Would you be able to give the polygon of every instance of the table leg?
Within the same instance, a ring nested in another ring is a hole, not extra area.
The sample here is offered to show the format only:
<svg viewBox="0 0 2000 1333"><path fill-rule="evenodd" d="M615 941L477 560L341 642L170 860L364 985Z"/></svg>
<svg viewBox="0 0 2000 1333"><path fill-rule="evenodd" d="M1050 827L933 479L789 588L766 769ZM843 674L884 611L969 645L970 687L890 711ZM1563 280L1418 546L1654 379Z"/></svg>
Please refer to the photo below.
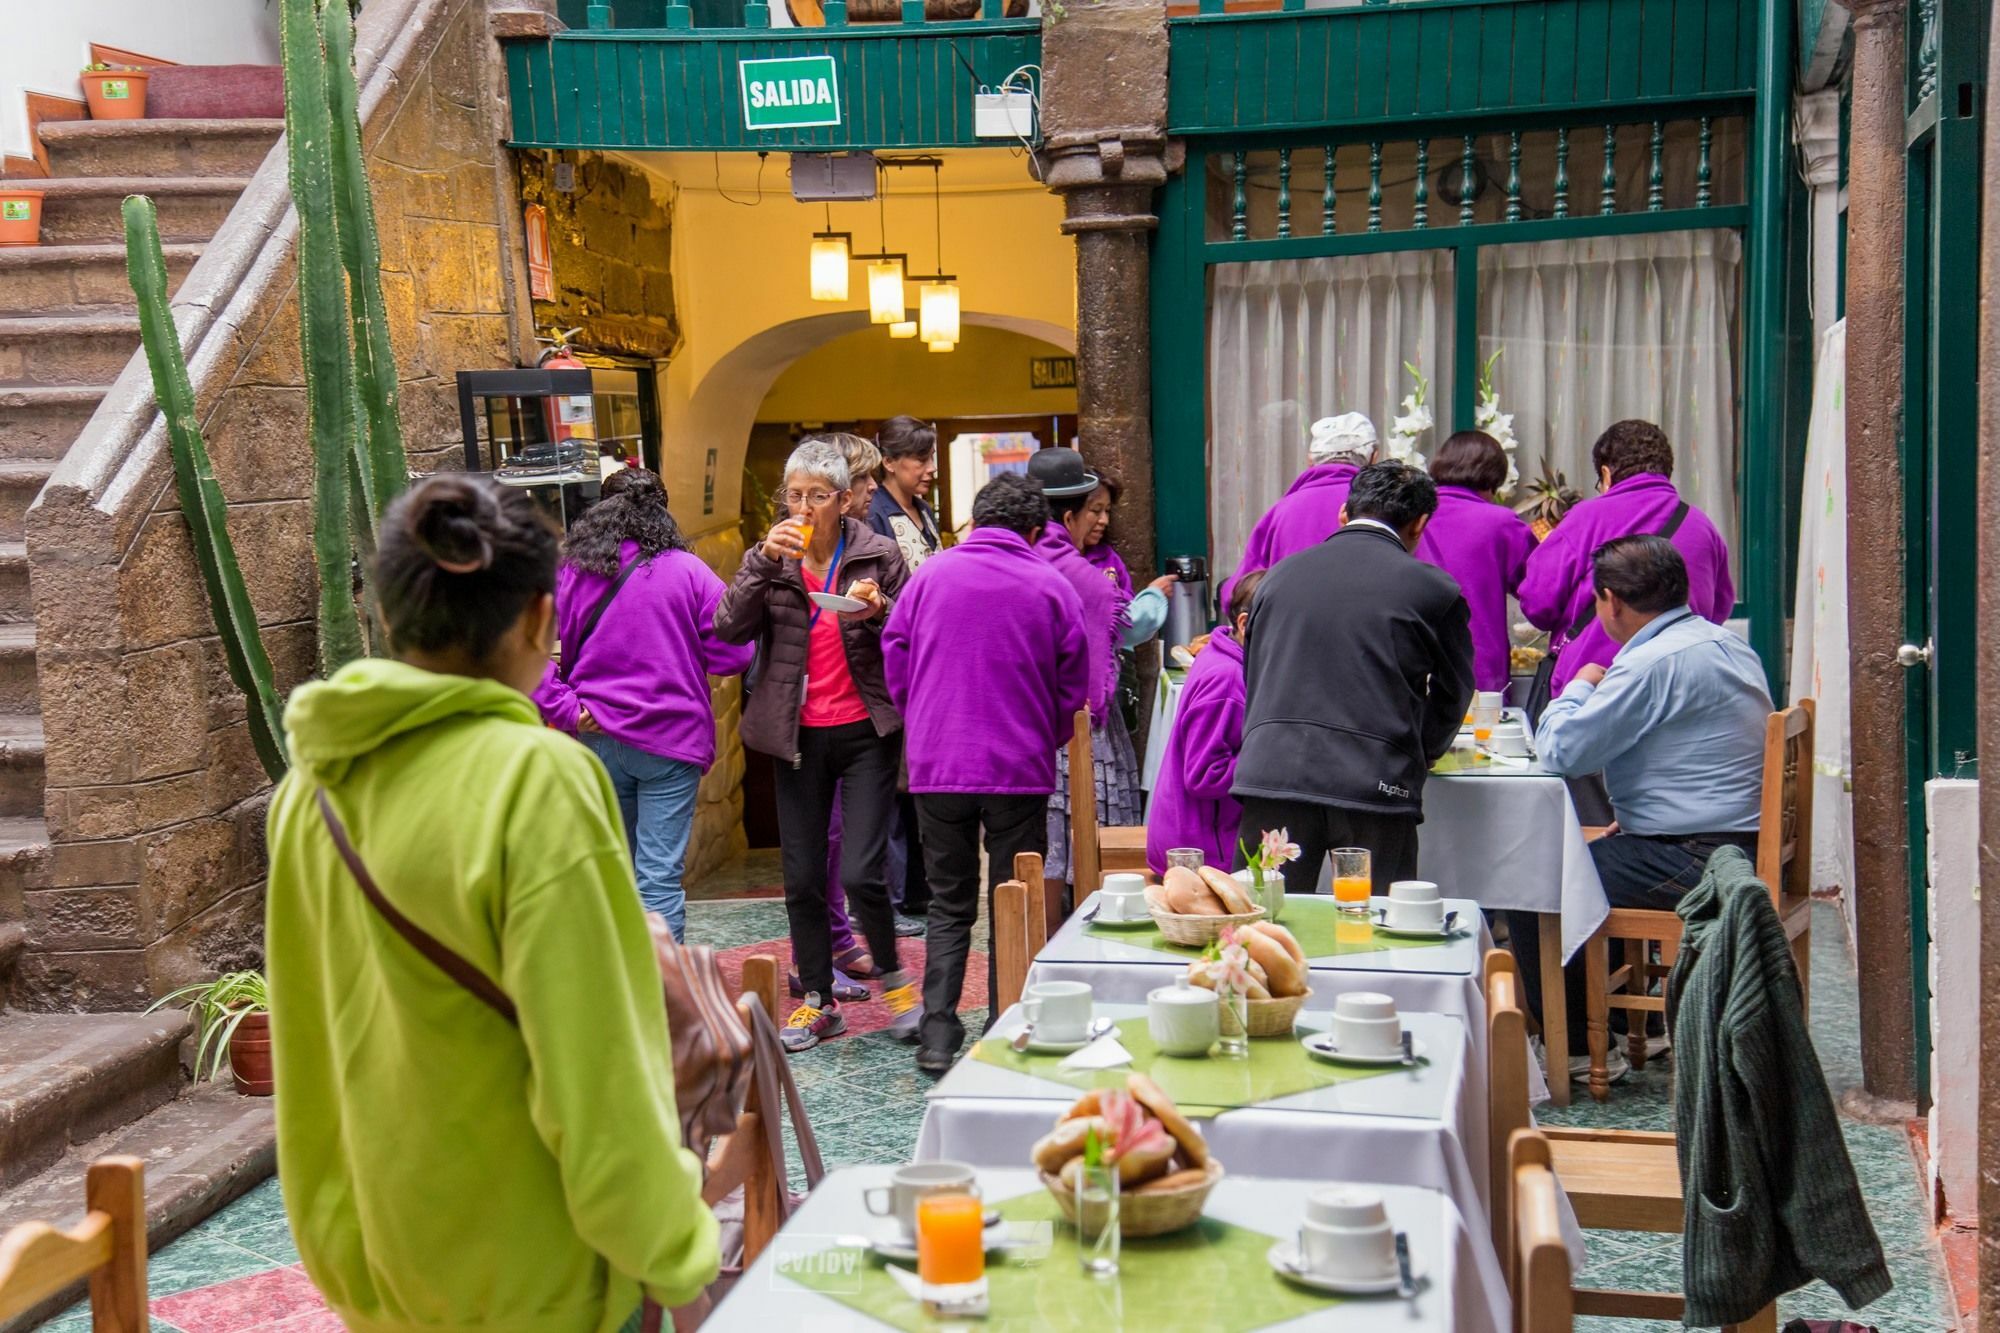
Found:
<svg viewBox="0 0 2000 1333"><path fill-rule="evenodd" d="M1563 964L1562 927L1560 913L1542 913L1538 915L1542 1010L1541 1021L1551 1102L1558 1107L1570 1104L1571 1090L1567 1067L1568 1053L1567 1008Z"/></svg>
<svg viewBox="0 0 2000 1333"><path fill-rule="evenodd" d="M1590 1060L1589 1089L1592 1098L1601 1103L1607 1100L1609 1092L1608 1069L1608 939L1600 930L1586 943L1587 1039Z"/></svg>

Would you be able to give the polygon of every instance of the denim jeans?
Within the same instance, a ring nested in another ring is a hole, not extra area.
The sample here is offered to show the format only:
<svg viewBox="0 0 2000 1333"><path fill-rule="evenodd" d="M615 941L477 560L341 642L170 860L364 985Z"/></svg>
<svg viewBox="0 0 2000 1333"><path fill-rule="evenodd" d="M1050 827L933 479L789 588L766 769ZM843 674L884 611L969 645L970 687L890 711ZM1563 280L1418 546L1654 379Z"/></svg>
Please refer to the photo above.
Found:
<svg viewBox="0 0 2000 1333"><path fill-rule="evenodd" d="M639 894L645 908L664 917L677 940L684 938L685 904L682 877L702 770L693 763L652 755L599 732L581 737L603 764L614 786L633 859Z"/></svg>

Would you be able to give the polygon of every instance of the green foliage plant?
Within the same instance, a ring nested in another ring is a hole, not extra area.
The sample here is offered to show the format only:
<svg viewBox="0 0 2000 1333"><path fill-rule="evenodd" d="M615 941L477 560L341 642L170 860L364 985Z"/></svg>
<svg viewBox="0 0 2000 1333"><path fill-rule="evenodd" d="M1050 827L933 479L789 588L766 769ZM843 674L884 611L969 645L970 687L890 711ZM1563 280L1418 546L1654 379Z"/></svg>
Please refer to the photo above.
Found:
<svg viewBox="0 0 2000 1333"><path fill-rule="evenodd" d="M227 973L211 981L182 987L157 1000L146 1012L150 1013L166 1007L185 1007L195 1018L197 1026L197 1046L194 1064L195 1080L220 1076L231 1039L248 1015L270 1012L270 1000L266 978L255 970Z"/></svg>

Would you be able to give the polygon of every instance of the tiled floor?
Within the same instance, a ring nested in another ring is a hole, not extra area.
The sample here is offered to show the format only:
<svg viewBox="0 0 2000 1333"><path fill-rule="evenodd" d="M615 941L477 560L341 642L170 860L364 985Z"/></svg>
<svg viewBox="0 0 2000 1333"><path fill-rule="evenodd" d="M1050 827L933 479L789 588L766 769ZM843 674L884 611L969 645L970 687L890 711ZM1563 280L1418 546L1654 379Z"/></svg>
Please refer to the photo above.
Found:
<svg viewBox="0 0 2000 1333"><path fill-rule="evenodd" d="M155 1330L161 1333L245 1333L249 1330L320 1333L339 1329L303 1276L282 1211L278 1181L269 1181L153 1257L149 1271ZM910 1049L876 1032L839 1038L792 1061L826 1165L904 1160L913 1150L929 1082L913 1065ZM1846 1122L1844 1135L1896 1279L1896 1289L1862 1316L1888 1333L1935 1333L1955 1327L1907 1140L1901 1128ZM1816 919L1813 1031L1830 1084L1837 1092L1859 1080L1853 975L1836 914L1823 908ZM1679 1241L1647 1234L1592 1232L1590 1262L1580 1280L1589 1285L1668 1290L1679 1286ZM1542 1108L1548 1123L1667 1129L1672 1067L1662 1061L1626 1081L1603 1108L1583 1097L1564 1111ZM782 939L786 928L781 902L724 899L691 904L689 937L730 951ZM1846 1313L1833 1293L1816 1284L1780 1302L1781 1317L1836 1318ZM1578 1321L1579 1333L1657 1333L1662 1324L1598 1319ZM79 1309L45 1326L57 1333L87 1333L89 1315ZM966 1011L968 1029L977 1032L985 1011Z"/></svg>

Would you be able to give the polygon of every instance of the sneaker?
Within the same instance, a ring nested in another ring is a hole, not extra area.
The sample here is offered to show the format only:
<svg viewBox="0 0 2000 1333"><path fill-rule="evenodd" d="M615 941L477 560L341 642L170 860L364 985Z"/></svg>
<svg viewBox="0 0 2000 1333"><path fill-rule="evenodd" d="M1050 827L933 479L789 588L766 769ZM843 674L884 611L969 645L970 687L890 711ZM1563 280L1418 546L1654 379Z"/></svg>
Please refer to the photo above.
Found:
<svg viewBox="0 0 2000 1333"><path fill-rule="evenodd" d="M788 1054L796 1054L817 1046L823 1039L838 1035L845 1031L845 1022L835 1001L822 1002L818 993L810 993L792 1013L780 1035L781 1043Z"/></svg>
<svg viewBox="0 0 2000 1333"><path fill-rule="evenodd" d="M834 1000L848 1002L864 1002L872 998L872 994L867 987L849 976L840 969L836 967L832 993ZM801 1000L806 994L799 973L791 970L788 974L787 985L790 996Z"/></svg>
<svg viewBox="0 0 2000 1333"><path fill-rule="evenodd" d="M937 1075L941 1075L949 1071L955 1062L957 1053L948 1049L924 1046L918 1050L915 1059L917 1067L924 1072Z"/></svg>
<svg viewBox="0 0 2000 1333"><path fill-rule="evenodd" d="M883 999L889 1008L892 1018L887 1030L890 1036L899 1041L910 1042L916 1040L921 1016L921 1002L915 986L904 973L899 971L886 978Z"/></svg>
<svg viewBox="0 0 2000 1333"><path fill-rule="evenodd" d="M898 914L895 919L894 930L897 937L902 938L922 937L926 934L927 924L923 919Z"/></svg>
<svg viewBox="0 0 2000 1333"><path fill-rule="evenodd" d="M1623 1051L1614 1046L1609 1050L1606 1061L1607 1081L1614 1084L1623 1080L1630 1072L1629 1062ZM1590 1058L1587 1054L1570 1057L1568 1068L1572 1083L1587 1084L1590 1078Z"/></svg>

